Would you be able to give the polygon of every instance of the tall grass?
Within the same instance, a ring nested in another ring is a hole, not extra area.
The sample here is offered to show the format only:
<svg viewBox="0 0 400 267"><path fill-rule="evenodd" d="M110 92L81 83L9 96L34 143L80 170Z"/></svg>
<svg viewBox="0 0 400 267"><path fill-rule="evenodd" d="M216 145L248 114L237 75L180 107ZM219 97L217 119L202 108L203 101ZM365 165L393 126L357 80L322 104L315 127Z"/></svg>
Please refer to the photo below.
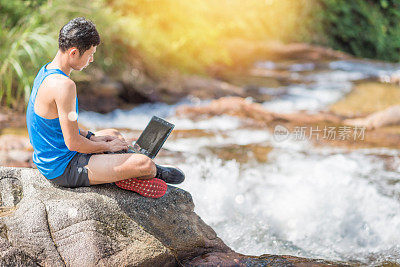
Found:
<svg viewBox="0 0 400 267"><path fill-rule="evenodd" d="M71 19L78 16L85 16L96 21L95 17L101 22L105 21L109 23L112 16L107 14L108 10L102 6L102 1L94 1L84 2L77 0L73 0L66 3L60 0L46 1L15 1L0 0L0 12L2 25L6 26L0 28L0 104L3 106L23 111L28 102L34 78L41 66L52 59L58 48L57 36L60 28ZM105 44L111 38L106 38Z"/></svg>
<svg viewBox="0 0 400 267"><path fill-rule="evenodd" d="M53 37L48 35L48 26L41 23L37 14L24 15L13 23L11 28L2 27L0 29L0 103L5 103L5 105L16 109L22 98L27 102L30 91L31 83L35 74L32 71L33 66L37 66L41 62L54 41ZM16 18L7 18L7 15L2 18L4 25Z"/></svg>

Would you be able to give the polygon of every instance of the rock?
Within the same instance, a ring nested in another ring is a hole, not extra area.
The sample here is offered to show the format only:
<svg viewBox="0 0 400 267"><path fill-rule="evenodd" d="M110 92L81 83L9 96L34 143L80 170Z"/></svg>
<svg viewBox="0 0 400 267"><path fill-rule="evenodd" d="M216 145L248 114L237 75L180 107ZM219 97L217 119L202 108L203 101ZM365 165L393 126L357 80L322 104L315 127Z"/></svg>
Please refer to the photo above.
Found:
<svg viewBox="0 0 400 267"><path fill-rule="evenodd" d="M201 99L208 99L219 98L225 96L244 96L245 92L243 88L230 84L226 82L211 78L203 77L196 75L184 75L173 73L156 86L156 93L162 101L170 103L177 102L182 98L188 96L195 97Z"/></svg>
<svg viewBox="0 0 400 267"><path fill-rule="evenodd" d="M365 127L368 129L372 129L381 127L385 126L396 125L400 125L400 105L396 105L385 109L385 110L373 113L368 116L364 118L350 119L344 120L344 123L348 125L356 126Z"/></svg>
<svg viewBox="0 0 400 267"><path fill-rule="evenodd" d="M276 61L289 60L314 61L337 60L342 60L354 58L351 55L325 47L302 43L293 43L285 44L280 42L268 41L260 41L237 39L232 39L224 43L225 48L226 47L231 58L229 65L225 64L214 64L218 66L211 66L208 72L211 76L218 77L223 76L226 71L233 70L241 72L246 72L257 61L269 60Z"/></svg>
<svg viewBox="0 0 400 267"><path fill-rule="evenodd" d="M313 123L323 121L338 123L342 120L342 118L333 114L326 113L312 114L299 113L289 114L281 114L268 111L260 104L254 103L250 100L238 97L225 97L211 101L210 105L200 106L186 106L188 105L180 106L176 111L177 116L188 117L192 119L207 116L207 117L225 114L248 119L252 119L260 125L266 126L272 122L286 122L295 121L298 123Z"/></svg>
<svg viewBox="0 0 400 267"><path fill-rule="evenodd" d="M398 85L400 85L400 71L398 70L393 73L389 75L380 75L379 78L380 82L385 83L390 83Z"/></svg>
<svg viewBox="0 0 400 267"><path fill-rule="evenodd" d="M5 134L0 136L0 166L4 166L27 167L35 167L32 161L32 157L33 149L29 141L28 137L10 134Z"/></svg>
<svg viewBox="0 0 400 267"><path fill-rule="evenodd" d="M379 112L392 106L396 106L400 105L400 87L392 84L386 84L375 82L361 82L355 84L351 92L329 107L329 111L342 115L352 117L365 117L375 112Z"/></svg>
<svg viewBox="0 0 400 267"><path fill-rule="evenodd" d="M126 104L137 104L149 102L156 102L175 103L185 97L189 96L202 99L219 98L225 96L244 96L246 92L244 88L230 84L226 82L211 78L203 77L196 75L186 75L172 71L161 78L151 78L142 71L134 68L123 71L121 75L114 80L107 76L102 71L96 70L92 70L92 77L87 80L77 81L79 106L81 108L102 113L107 113Z"/></svg>
<svg viewBox="0 0 400 267"><path fill-rule="evenodd" d="M250 144L244 145L232 144L217 146L209 146L205 147L205 150L214 154L219 158L225 160L234 160L239 163L247 163L253 159L259 163L266 163L268 160L268 154L273 148L261 143L259 144Z"/></svg>
<svg viewBox="0 0 400 267"><path fill-rule="evenodd" d="M269 42L264 49L267 50L271 58L273 57L279 59L298 59L311 61L330 60L338 60L351 59L352 56L343 52L326 47L308 44L306 43L295 43L285 44L277 42Z"/></svg>
<svg viewBox="0 0 400 267"><path fill-rule="evenodd" d="M78 93L78 96L79 110L83 110L99 112L100 113L108 113L118 108L120 103L118 98L114 97L110 97L89 93Z"/></svg>
<svg viewBox="0 0 400 267"><path fill-rule="evenodd" d="M6 114L4 114L0 113L0 123L7 121L8 117Z"/></svg>
<svg viewBox="0 0 400 267"><path fill-rule="evenodd" d="M117 82L107 81L108 82L96 83L93 86L93 91L97 91L96 92L99 96L108 97L117 97L121 94L123 87L121 83Z"/></svg>
<svg viewBox="0 0 400 267"><path fill-rule="evenodd" d="M30 142L28 137L21 136L10 134L5 134L0 136L0 151L19 150L30 150L31 146Z"/></svg>
<svg viewBox="0 0 400 267"><path fill-rule="evenodd" d="M1 116L0 123L0 130L5 129L3 128L8 128L12 127L13 128L17 128L26 126L26 118L25 107L23 106L15 110L8 108L4 107L0 107L0 112ZM23 109L21 110L18 109Z"/></svg>
<svg viewBox="0 0 400 267"><path fill-rule="evenodd" d="M121 189L112 184L74 189L68 189L54 186L36 170L27 168L10 168L0 167L1 181L20 180L22 199L15 197L7 202L16 206L15 212L10 216L0 218L2 243L13 256L13 260L23 258L28 259L25 255L30 255L30 259L41 265L55 266L60 265L84 266L101 265L112 266L116 265L155 266L176 265L176 259L183 261L212 251L227 252L231 251L216 235L214 231L193 212L194 205L189 193L174 187L169 187L167 195L157 200L144 198L135 193ZM2 187L1 196L8 195L8 199L16 194L11 194ZM14 188L11 184L8 188Z"/></svg>
<svg viewBox="0 0 400 267"><path fill-rule="evenodd" d="M195 214L193 201L190 193L169 185L166 195L158 199L145 198L131 191L121 189L112 184L108 184L71 189L55 186L40 174L37 169L0 167L0 265L5 266L98 266L217 266L248 266L255 262L260 266L266 266L272 259L276 262L280 261L280 266L304 266L304 264L319 266L331 263L294 257L269 255L262 257L251 257L236 253L228 247L217 236L213 229L204 223L199 216ZM1 212L7 208L9 212Z"/></svg>
<svg viewBox="0 0 400 267"><path fill-rule="evenodd" d="M230 84L226 82L204 77L194 75L189 76L184 76L181 81L182 87L185 92L188 92L188 94L202 99L211 99L218 98L226 96L244 96L245 94L244 89L240 87Z"/></svg>
<svg viewBox="0 0 400 267"><path fill-rule="evenodd" d="M176 115L182 117L187 117L193 120L226 114L244 119L244 122L251 126L264 127L273 130L275 126L279 125L284 126L293 132L296 127L306 127L306 136L309 136L311 126L315 130L317 126L321 131L326 127L334 127L336 132L342 127L347 127L354 133L356 127L346 126L345 124L356 126L356 123L362 122L357 126L367 126L368 119L359 121L349 120L348 116L335 114L330 112L320 112L316 114L310 114L303 112L288 114L280 114L266 110L262 105L240 97L225 97L211 101L211 104L200 106L191 106L183 105L176 109ZM400 126L391 130L382 127L374 130L367 129L361 137L356 139L350 138L344 140L336 139L313 140L319 145L344 146L354 148L385 147L398 149L400 146ZM382 113L378 113L369 118L373 121L377 121L376 126L398 123L398 108L394 107ZM363 129L357 129L359 133Z"/></svg>

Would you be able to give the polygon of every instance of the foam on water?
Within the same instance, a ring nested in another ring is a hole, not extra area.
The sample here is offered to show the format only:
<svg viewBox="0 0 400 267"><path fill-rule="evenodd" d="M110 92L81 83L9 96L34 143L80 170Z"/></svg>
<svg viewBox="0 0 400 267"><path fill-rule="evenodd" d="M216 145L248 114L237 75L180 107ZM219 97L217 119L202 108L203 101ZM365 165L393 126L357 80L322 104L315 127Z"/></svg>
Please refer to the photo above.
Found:
<svg viewBox="0 0 400 267"><path fill-rule="evenodd" d="M79 117L81 123L90 128L98 129L99 128L126 128L134 130L140 129L144 129L147 124L153 115L162 117L166 117L173 113L177 105L169 105L162 103L156 103L152 104L143 104L131 110L125 111L127 110L116 109L110 113L104 114L88 111L84 111L80 112Z"/></svg>
<svg viewBox="0 0 400 267"><path fill-rule="evenodd" d="M378 78L381 80L390 80L390 77L398 72L400 65L380 62L376 62L364 60L343 60L317 64L308 62L301 62L293 64L286 64L269 61L256 63L254 67L272 70L284 70L289 71L290 77L300 82L299 84L289 86L281 88L260 88L260 92L268 94L272 96L272 100L263 103L264 107L272 111L284 113L289 113L301 110L313 112L324 110L331 104L337 101L352 90L352 82L369 78Z"/></svg>
<svg viewBox="0 0 400 267"><path fill-rule="evenodd" d="M366 78L367 76L360 72L347 72L339 70L337 71L331 71L319 72L302 76L302 79L311 83L298 84L285 87L284 94L272 97L272 100L264 102L263 106L269 110L282 113L289 113L301 110L314 112L326 109L326 107L342 98L346 94L352 90L352 81ZM261 88L259 92L269 92L268 88Z"/></svg>
<svg viewBox="0 0 400 267"><path fill-rule="evenodd" d="M331 69L338 70L357 72L361 72L370 77L380 77L384 75L390 75L396 71L400 68L400 64L389 63L383 62L374 61L360 60L342 60L340 61L334 61L329 63L329 66Z"/></svg>
<svg viewBox="0 0 400 267"><path fill-rule="evenodd" d="M177 107L190 104L193 105L194 100L184 99L176 104L170 105L163 103L148 103L140 105L130 110L126 110L116 109L110 113L104 114L88 111L81 111L79 116L80 123L83 123L87 127L94 129L103 128L125 128L135 130L143 130L150 120L152 116L158 116L163 118L167 118L176 125L176 129L203 129L214 128L216 124L221 129L226 130L238 127L239 121L237 118L236 125L231 119L228 125L224 116L210 118L209 120L196 122L183 118L172 117ZM196 100L195 102L196 106L207 105L211 100Z"/></svg>
<svg viewBox="0 0 400 267"><path fill-rule="evenodd" d="M180 186L192 194L195 204L195 211L209 224L226 243L238 252L251 255L272 254L286 254L335 260L357 260L367 264L389 259L400 263L398 254L400 241L400 178L397 171L400 167L400 154L399 150L383 149L362 149L353 151L343 148L314 147L307 141L300 142L289 139L278 143L269 132L263 130L235 129L223 133L224 137L194 138L175 140L168 143L168 149L185 151L187 160L178 164L189 178ZM212 155L202 156L204 146L231 144L248 144L253 142L275 147L268 155L268 164L240 164L235 161L224 161ZM388 170L380 155L393 155L395 170Z"/></svg>
<svg viewBox="0 0 400 267"><path fill-rule="evenodd" d="M186 163L180 166L190 178L181 186L192 194L196 205L195 211L215 229L219 236L230 246L239 252L254 255L267 253L280 254L287 254L336 260L349 260L354 259L366 262L370 253L378 253L395 248L400 242L400 205L399 201L380 192L374 183L367 178L383 168L380 162L356 153L344 155L336 154L322 157L318 154L309 154L277 149L269 153L270 163L251 168L242 168L234 161L224 162L216 157L207 157L204 161L194 155L190 157ZM383 172L379 174L381 180L387 178Z"/></svg>
<svg viewBox="0 0 400 267"><path fill-rule="evenodd" d="M352 89L352 84L348 82L341 82L343 83L327 84L323 84L303 85L301 84L287 87L284 95L273 98L271 101L264 102L263 105L268 110L281 113L290 113L301 110L309 111L313 112L326 109L325 108L329 105L337 101Z"/></svg>

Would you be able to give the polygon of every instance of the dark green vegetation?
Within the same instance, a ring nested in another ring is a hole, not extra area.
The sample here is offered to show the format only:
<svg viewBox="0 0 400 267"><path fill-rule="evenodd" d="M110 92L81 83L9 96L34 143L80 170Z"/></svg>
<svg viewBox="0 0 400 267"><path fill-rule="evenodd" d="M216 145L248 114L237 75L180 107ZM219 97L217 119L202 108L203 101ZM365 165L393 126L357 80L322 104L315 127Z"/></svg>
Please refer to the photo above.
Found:
<svg viewBox="0 0 400 267"><path fill-rule="evenodd" d="M325 40L321 41L330 47L350 53L359 57L363 57L398 62L400 59L400 0L354 0L350 1L342 0L319 0L320 8L321 11L315 19L322 21L320 30Z"/></svg>

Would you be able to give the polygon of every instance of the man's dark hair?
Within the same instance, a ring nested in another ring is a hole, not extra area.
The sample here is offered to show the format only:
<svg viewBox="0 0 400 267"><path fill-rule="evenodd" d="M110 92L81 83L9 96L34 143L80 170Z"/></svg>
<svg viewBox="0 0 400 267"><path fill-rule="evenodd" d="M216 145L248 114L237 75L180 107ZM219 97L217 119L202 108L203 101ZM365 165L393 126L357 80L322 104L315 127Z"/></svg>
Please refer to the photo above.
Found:
<svg viewBox="0 0 400 267"><path fill-rule="evenodd" d="M65 25L61 29L59 35L59 49L64 52L71 47L76 47L79 51L81 57L84 52L91 48L91 46L96 46L100 44L100 37L93 22L82 17L78 17L70 21Z"/></svg>

